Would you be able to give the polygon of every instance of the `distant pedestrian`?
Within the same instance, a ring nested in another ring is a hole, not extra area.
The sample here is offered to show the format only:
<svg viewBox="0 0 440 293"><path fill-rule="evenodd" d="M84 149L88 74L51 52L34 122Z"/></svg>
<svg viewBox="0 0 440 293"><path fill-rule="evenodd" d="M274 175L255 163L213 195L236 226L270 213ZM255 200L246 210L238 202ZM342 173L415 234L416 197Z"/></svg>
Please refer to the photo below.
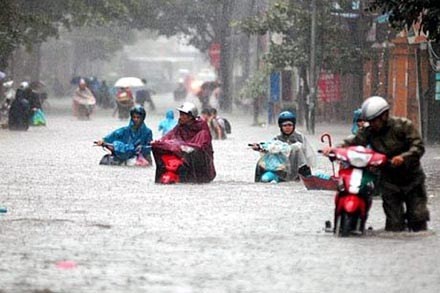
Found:
<svg viewBox="0 0 440 293"><path fill-rule="evenodd" d="M111 97L110 90L105 80L104 79L101 83L100 90L99 88L100 103L101 107L102 107L105 109L110 108L112 103Z"/></svg>
<svg viewBox="0 0 440 293"><path fill-rule="evenodd" d="M146 87L147 83L146 79L142 79L142 81L144 84L144 88L137 90L135 95L136 97L135 102L143 107L144 107L146 101L149 105L149 110L151 111L155 111L156 108L154 103L152 99L150 90L147 88Z"/></svg>
<svg viewBox="0 0 440 293"><path fill-rule="evenodd" d="M130 88L128 87L120 87L117 92L116 97L116 106L115 110L113 114L119 113L118 114L118 118L122 120L127 119L130 115L130 110L134 105L134 100L132 92Z"/></svg>
<svg viewBox="0 0 440 293"><path fill-rule="evenodd" d="M222 140L227 138L226 131L225 119L217 115L217 111L216 108L211 108L210 111L210 119L209 126L212 131L211 134L213 139L217 139Z"/></svg>
<svg viewBox="0 0 440 293"><path fill-rule="evenodd" d="M174 101L179 102L185 100L185 99L187 95L187 91L183 82L183 78L181 81L180 79L177 88L173 91Z"/></svg>
<svg viewBox="0 0 440 293"><path fill-rule="evenodd" d="M87 86L85 79L80 79L78 87L75 92L73 98L73 111L74 115L81 119L89 119L94 109L96 102L95 97L92 92Z"/></svg>
<svg viewBox="0 0 440 293"><path fill-rule="evenodd" d="M165 117L165 119L164 119L159 122L158 129L162 134L162 136L163 136L176 126L177 122L177 121L174 117L174 113L172 109L170 109L166 112Z"/></svg>

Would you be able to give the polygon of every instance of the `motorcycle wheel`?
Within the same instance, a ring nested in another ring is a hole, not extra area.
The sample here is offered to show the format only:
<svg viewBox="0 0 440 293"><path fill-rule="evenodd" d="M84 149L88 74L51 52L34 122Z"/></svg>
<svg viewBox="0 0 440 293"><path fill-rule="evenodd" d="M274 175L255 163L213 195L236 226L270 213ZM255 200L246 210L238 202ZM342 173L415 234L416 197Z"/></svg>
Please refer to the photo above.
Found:
<svg viewBox="0 0 440 293"><path fill-rule="evenodd" d="M356 233L360 235L365 235L365 220L362 220L360 216L357 216L356 227L355 226L356 230Z"/></svg>
<svg viewBox="0 0 440 293"><path fill-rule="evenodd" d="M335 220L335 236L340 237L347 237L349 236L353 226L353 217L344 212L343 212L337 216Z"/></svg>

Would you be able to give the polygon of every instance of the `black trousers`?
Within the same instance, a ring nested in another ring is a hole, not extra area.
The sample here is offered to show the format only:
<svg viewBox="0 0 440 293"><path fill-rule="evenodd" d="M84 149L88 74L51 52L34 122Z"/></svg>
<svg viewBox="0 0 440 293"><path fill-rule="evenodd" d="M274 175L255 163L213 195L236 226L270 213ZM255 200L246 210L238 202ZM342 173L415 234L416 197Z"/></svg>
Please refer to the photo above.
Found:
<svg viewBox="0 0 440 293"><path fill-rule="evenodd" d="M427 206L427 195L424 181L409 190L404 190L396 185L384 183L381 184L383 203L383 207L386 217L386 221L385 230L390 231L401 231L405 229L407 225L410 230L419 230L415 227L425 224L430 218Z"/></svg>

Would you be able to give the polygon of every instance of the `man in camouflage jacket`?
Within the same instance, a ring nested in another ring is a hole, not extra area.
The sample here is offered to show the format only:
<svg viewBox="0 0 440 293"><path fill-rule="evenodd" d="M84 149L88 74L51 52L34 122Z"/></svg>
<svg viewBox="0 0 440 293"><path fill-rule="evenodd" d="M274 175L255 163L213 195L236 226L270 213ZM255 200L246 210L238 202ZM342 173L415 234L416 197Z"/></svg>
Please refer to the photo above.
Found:
<svg viewBox="0 0 440 293"><path fill-rule="evenodd" d="M359 130L356 136L345 139L342 146L360 145L369 147L378 152L385 154L391 162L382 169L380 179L378 184L380 193L382 194L384 211L386 215L386 221L385 230L390 231L401 231L405 229L407 224L408 229L415 232L427 229L427 221L429 221L429 212L427 208L427 196L425 186L425 175L421 165L420 160L425 151L424 144L418 131L410 120L400 117L390 117L388 107L385 111L373 119L369 120L369 126Z"/></svg>

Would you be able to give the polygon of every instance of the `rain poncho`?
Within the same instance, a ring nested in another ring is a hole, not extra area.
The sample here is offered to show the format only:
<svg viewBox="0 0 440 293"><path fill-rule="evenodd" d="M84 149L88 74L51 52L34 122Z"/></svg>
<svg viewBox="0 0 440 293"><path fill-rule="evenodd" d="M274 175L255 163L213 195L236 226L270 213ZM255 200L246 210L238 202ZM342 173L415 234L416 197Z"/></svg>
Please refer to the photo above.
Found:
<svg viewBox="0 0 440 293"><path fill-rule="evenodd" d="M152 132L144 123L137 129L133 129L134 123L131 119L128 126L122 127L114 131L105 137L103 138L104 142L112 144L114 148L114 153L117 158L123 161L127 160L133 157L137 154L137 151L140 151L145 158L150 158L150 144L153 137Z"/></svg>
<svg viewBox="0 0 440 293"><path fill-rule="evenodd" d="M83 117L89 117L93 110L96 103L96 100L92 92L91 92L87 87L83 89L79 88L75 91L73 98L73 112L74 116Z"/></svg>
<svg viewBox="0 0 440 293"><path fill-rule="evenodd" d="M177 157L183 158L183 165L178 170L180 182L188 182L203 183L212 181L216 175L213 158L212 140L208 126L205 121L198 119L189 125L183 125L179 124L158 141L152 145L154 157L157 166L156 173L155 182L161 182L161 177L166 171L164 163L162 159L163 155L171 154Z"/></svg>
<svg viewBox="0 0 440 293"><path fill-rule="evenodd" d="M158 130L162 132L162 136L166 134L177 125L177 121L174 118L174 114L173 110L168 110L166 113L165 119L159 122L158 129Z"/></svg>
<svg viewBox="0 0 440 293"><path fill-rule="evenodd" d="M78 104L86 106L93 106L96 104L96 100L91 90L87 88L81 89L82 88L78 88L75 92L74 95L73 100Z"/></svg>
<svg viewBox="0 0 440 293"><path fill-rule="evenodd" d="M297 154L301 152L300 156L304 157L305 163L310 167L314 167L316 164L316 152L305 136L301 133L295 130L292 134L288 135L281 134L274 138L276 139L285 142L291 145L292 151L290 155ZM300 167L303 165L301 164L298 166Z"/></svg>

